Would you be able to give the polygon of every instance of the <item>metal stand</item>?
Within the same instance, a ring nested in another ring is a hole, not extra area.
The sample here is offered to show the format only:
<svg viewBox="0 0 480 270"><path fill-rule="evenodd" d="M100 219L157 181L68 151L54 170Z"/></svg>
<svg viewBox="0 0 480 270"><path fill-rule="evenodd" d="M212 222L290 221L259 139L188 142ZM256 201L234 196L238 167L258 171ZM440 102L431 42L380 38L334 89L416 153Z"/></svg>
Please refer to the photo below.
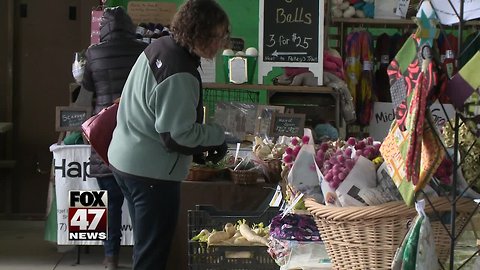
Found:
<svg viewBox="0 0 480 270"><path fill-rule="evenodd" d="M89 247L88 245L84 246L80 245L75 246L77 247L77 251L76 264L78 265L80 264L81 252L81 248L84 247L85 249L85 254L89 254Z"/></svg>
<svg viewBox="0 0 480 270"><path fill-rule="evenodd" d="M455 247L458 239L465 227L461 228L456 228L457 208L457 201L473 184L472 182L466 189L459 193L458 194L456 189L458 181L457 171L463 161L464 160L459 160L460 147L459 136L460 121L461 115L457 112L455 112L454 127L449 119L448 124L453 128L454 132L453 158L451 158L453 163L453 170L452 189L450 199L451 204L450 223L450 231L446 226L445 229L447 230L450 237L450 252L449 269L453 270L454 268ZM458 41L458 52L456 56L457 61L465 53L462 50L462 44L464 25L464 10L465 0L460 0L459 11L455 13L459 20L457 29ZM458 268L460 269L480 252L478 249L467 261ZM477 204L474 210L467 219L468 223L480 206ZM477 35L475 39L464 48L468 49L470 46L480 35ZM447 33L440 23L440 29L443 34ZM448 0L449 4L454 7L452 1ZM442 106L443 111L447 115L445 108ZM461 63L459 62L458 70L461 68ZM467 152L467 156L471 150L471 146ZM446 268L440 263L441 268L444 269ZM475 178L478 181L480 174ZM432 2L432 5L435 11L435 7ZM457 233L457 229L461 230ZM446 152L446 147L444 145L445 150ZM476 143L477 138L474 143ZM437 210L436 213L438 215Z"/></svg>

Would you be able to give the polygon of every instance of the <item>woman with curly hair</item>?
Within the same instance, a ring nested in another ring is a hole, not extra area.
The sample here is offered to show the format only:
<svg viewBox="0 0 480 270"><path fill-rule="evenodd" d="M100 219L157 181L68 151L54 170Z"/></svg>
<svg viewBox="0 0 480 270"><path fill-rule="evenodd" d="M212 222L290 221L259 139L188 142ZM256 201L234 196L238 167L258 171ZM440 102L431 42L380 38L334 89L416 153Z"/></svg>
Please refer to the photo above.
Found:
<svg viewBox="0 0 480 270"><path fill-rule="evenodd" d="M165 269L171 242L175 230L180 203L180 184L187 176L192 159L198 163L209 161L216 163L224 157L227 151L223 128L215 124L203 124L202 82L198 70L200 63L200 57L211 59L225 46L229 36L229 20L224 10L213 0L187 0L176 13L171 24L172 35L160 38L148 46L138 59L131 71L123 90L117 117L117 123L109 149L108 156L115 178L127 200L134 231L133 269ZM209 153L205 158L204 153Z"/></svg>

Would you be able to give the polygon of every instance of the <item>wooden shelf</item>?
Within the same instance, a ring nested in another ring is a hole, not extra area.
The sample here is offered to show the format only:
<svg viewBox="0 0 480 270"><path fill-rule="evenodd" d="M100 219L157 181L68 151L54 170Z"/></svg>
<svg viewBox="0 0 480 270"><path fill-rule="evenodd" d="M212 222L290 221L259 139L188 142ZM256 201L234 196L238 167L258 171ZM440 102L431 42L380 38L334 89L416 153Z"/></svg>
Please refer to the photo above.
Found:
<svg viewBox="0 0 480 270"><path fill-rule="evenodd" d="M360 18L332 18L332 23L357 24L356 25L362 24L375 25L413 25L416 23L411 20L405 19L382 19Z"/></svg>
<svg viewBox="0 0 480 270"><path fill-rule="evenodd" d="M415 25L416 23L411 19L382 19L360 18L332 18L331 22L332 24L341 23L350 25L350 24L358 26L361 26L362 24L369 25L390 25L388 26L397 25ZM469 21L465 22L465 25L470 26L479 26L480 24L480 20L471 20L473 21ZM457 24L453 24L453 26L459 25ZM450 26L445 25L448 27Z"/></svg>
<svg viewBox="0 0 480 270"><path fill-rule="evenodd" d="M297 101L302 99L306 101L305 105L302 107L308 107L312 105L307 104L311 99L312 94L324 95L328 95L332 97L334 101L332 105L334 108L333 114L335 123L337 127L342 127L340 111L340 102L339 93L330 87L324 86L301 86L269 85L247 84L235 84L213 83L204 83L202 88L207 89L232 90L242 90L246 92L251 91L259 91L264 90L268 92L268 100L267 102L269 105L273 97L284 96L296 96L298 97ZM313 106L322 106L317 104L316 104ZM300 105L300 103L296 103L296 105Z"/></svg>
<svg viewBox="0 0 480 270"><path fill-rule="evenodd" d="M231 84L209 83L204 83L203 87L207 89L231 89L254 90L264 90L278 92L284 92L307 93L332 94L337 94L332 88L324 86L318 86L314 87L308 86L295 86L273 85L269 85L247 84Z"/></svg>

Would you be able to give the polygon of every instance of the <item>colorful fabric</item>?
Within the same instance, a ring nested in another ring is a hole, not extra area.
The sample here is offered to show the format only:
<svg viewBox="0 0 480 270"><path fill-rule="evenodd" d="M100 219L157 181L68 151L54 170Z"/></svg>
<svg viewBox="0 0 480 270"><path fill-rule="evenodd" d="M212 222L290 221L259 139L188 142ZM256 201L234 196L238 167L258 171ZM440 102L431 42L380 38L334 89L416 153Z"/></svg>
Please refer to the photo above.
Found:
<svg viewBox="0 0 480 270"><path fill-rule="evenodd" d="M390 64L388 71L390 79L392 95L392 101L395 97L395 107L394 107L397 124L402 132L407 132L406 139L401 142L400 147L402 154L406 157L405 161L407 170L406 175L409 181L413 181L416 184L418 180L418 176L423 128L427 103L427 98L437 79L434 70L433 62L430 59L431 55L430 48L426 45L419 47L420 39L413 36L406 42L395 58ZM398 104L402 96L407 97ZM405 85L401 80L405 80Z"/></svg>
<svg viewBox="0 0 480 270"><path fill-rule="evenodd" d="M360 60L362 64L362 70L359 83L357 86L357 96L359 97L357 100L357 108L358 122L363 125L368 125L370 120L371 112L372 114L373 90L373 44L371 36L367 31L361 31L359 37L360 51L361 53Z"/></svg>
<svg viewBox="0 0 480 270"><path fill-rule="evenodd" d="M356 91L359 80L361 73L360 52L359 41L358 43L359 36L359 32L352 32L347 36L346 40L345 51L345 56L346 54L344 69L345 67L346 82L352 96L354 104L358 104L357 100L360 98L357 95L357 91ZM358 112L357 107L355 112Z"/></svg>
<svg viewBox="0 0 480 270"><path fill-rule="evenodd" d="M436 131L433 127L429 125L425 125L424 128L423 133L421 153L421 158L419 174L419 179L415 186L414 191L417 192L424 188L428 183L437 169L440 165L445 156L445 152L443 149L442 143L438 137L435 133ZM427 117L430 118L430 123L433 123L431 115L429 111Z"/></svg>
<svg viewBox="0 0 480 270"><path fill-rule="evenodd" d="M373 48L371 36L367 31L351 32L347 37L346 46L346 56L345 65L346 81L351 94L352 95L358 122L363 125L367 125L369 122L372 109L372 103L373 99L372 95L373 87Z"/></svg>
<svg viewBox="0 0 480 270"><path fill-rule="evenodd" d="M410 36L405 42L402 48L398 52L394 59L391 61L389 66L387 70L388 76L389 74L391 88L390 89L394 109L398 115L397 109L407 97L407 87L412 85L411 78L403 75L408 72L409 66L415 59L417 55L416 46L414 39Z"/></svg>
<svg viewBox="0 0 480 270"><path fill-rule="evenodd" d="M466 65L447 83L446 90L446 94L449 98L456 109L460 111L465 118L472 119L475 124L474 132L480 137L480 76L478 76L478 67L480 64L480 51L478 51Z"/></svg>
<svg viewBox="0 0 480 270"><path fill-rule="evenodd" d="M324 71L329 72L333 74L339 78L343 80L345 80L345 76L343 68L343 64L341 56L336 51L335 54L331 51L325 50L323 55Z"/></svg>
<svg viewBox="0 0 480 270"><path fill-rule="evenodd" d="M438 21L438 17L437 17L434 9L429 1L424 1L421 5L414 20L418 27L415 36L420 39L420 45L424 45L428 44L431 47L433 47L433 40L438 38L440 32L437 27Z"/></svg>
<svg viewBox="0 0 480 270"><path fill-rule="evenodd" d="M420 163L418 167L418 181L415 183L409 181L406 175L407 170L406 163L406 155L401 150L400 145L406 141L409 134L400 130L398 123L394 121L388 134L381 146L380 151L387 165L387 170L407 205L410 206L414 204L415 193L424 188L427 184L445 156L441 142L430 125L423 126L423 136L421 144L421 150ZM431 114L428 112L426 116L431 119Z"/></svg>
<svg viewBox="0 0 480 270"><path fill-rule="evenodd" d="M478 67L480 64L480 50L473 57L454 77L448 82L446 92L453 104L456 108L462 110L466 101L480 86L480 76L478 76Z"/></svg>
<svg viewBox="0 0 480 270"><path fill-rule="evenodd" d="M409 206L413 204L415 192L413 183L407 180L406 175L405 154L401 152L400 147L399 148L400 143L406 140L405 134L400 130L396 121L393 121L389 133L383 142L381 146L380 151L387 165L387 171L397 187L405 202Z"/></svg>
<svg viewBox="0 0 480 270"><path fill-rule="evenodd" d="M437 77L434 63L431 58L431 49L426 42L422 45L422 38L412 35L405 43L389 66L387 71L390 79L392 98L394 102L395 120L381 148L381 153L388 165L389 171L407 205L412 205L415 193L424 187L440 164L443 154L440 143L429 126L424 125L425 118L432 118L426 106L431 103L429 99L431 91L437 83Z"/></svg>

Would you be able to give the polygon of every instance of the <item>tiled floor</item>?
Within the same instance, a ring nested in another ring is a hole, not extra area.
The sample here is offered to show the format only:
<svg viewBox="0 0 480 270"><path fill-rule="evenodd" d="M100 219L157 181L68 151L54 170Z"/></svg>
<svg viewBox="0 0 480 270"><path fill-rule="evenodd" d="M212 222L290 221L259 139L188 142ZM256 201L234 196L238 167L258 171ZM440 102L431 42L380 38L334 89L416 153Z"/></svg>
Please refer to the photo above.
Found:
<svg viewBox="0 0 480 270"><path fill-rule="evenodd" d="M83 246L80 253L80 264L77 264L77 258L78 248L71 246L58 246L54 243L50 242L44 240L45 221L20 220L0 220L0 270L82 270L105 269L102 264L103 256L103 246L90 246L87 251ZM131 269L131 256L132 252L131 247L122 247L120 263L121 269Z"/></svg>

